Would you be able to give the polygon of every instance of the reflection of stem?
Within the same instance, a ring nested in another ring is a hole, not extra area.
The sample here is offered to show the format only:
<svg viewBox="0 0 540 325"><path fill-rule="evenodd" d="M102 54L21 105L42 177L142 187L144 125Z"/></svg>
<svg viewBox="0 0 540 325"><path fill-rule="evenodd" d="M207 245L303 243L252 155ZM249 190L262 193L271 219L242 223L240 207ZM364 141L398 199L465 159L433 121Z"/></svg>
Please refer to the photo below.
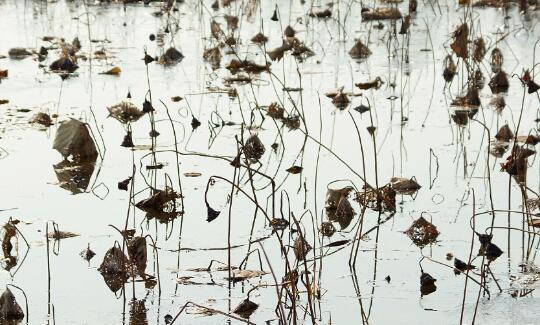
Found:
<svg viewBox="0 0 540 325"><path fill-rule="evenodd" d="M50 263L49 248L48 227L48 221L46 224L46 230L45 234L47 253L47 265L48 285L48 297L47 308L48 312L47 323L48 325L50 321L51 307L51 284Z"/></svg>
<svg viewBox="0 0 540 325"><path fill-rule="evenodd" d="M468 266L466 269L466 274L465 283L463 291L463 296L461 310L460 320L460 324L464 323L463 322L464 311L466 299L467 287L469 277L468 276L470 268ZM474 244L475 228L475 220L473 220L472 231L472 235L470 248L468 260L467 265L471 265L472 253ZM476 211L476 205L475 194L474 189L472 189L473 201L473 215L475 215Z"/></svg>

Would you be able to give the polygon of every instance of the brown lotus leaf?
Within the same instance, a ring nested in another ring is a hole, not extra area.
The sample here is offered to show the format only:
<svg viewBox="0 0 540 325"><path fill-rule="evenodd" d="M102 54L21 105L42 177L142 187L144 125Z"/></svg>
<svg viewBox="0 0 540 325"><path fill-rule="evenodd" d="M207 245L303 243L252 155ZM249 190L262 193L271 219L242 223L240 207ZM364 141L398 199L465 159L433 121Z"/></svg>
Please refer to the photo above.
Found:
<svg viewBox="0 0 540 325"><path fill-rule="evenodd" d="M289 25L285 28L284 33L284 35L287 37L294 37L296 33L296 31Z"/></svg>
<svg viewBox="0 0 540 325"><path fill-rule="evenodd" d="M425 218L421 217L413 222L413 223L405 232L413 242L419 247L423 247L426 245L434 243L438 237L439 233L435 225L429 222Z"/></svg>
<svg viewBox="0 0 540 325"><path fill-rule="evenodd" d="M174 47L169 47L165 52L159 59L158 62L165 65L171 65L181 61L184 57L184 55Z"/></svg>
<svg viewBox="0 0 540 325"><path fill-rule="evenodd" d="M451 104L453 106L459 106L467 108L478 108L481 104L478 90L476 87L472 87L467 90L467 93L463 96L459 96L454 99Z"/></svg>
<svg viewBox="0 0 540 325"><path fill-rule="evenodd" d="M264 34L259 32L254 36L251 38L251 42L255 43L256 44L263 44L267 42L268 40L268 36L267 38Z"/></svg>
<svg viewBox="0 0 540 325"><path fill-rule="evenodd" d="M394 20L402 18L402 15L398 8L394 7L386 7L382 8L377 8L370 10L363 11L361 14L363 21L378 20L386 20L384 19Z"/></svg>
<svg viewBox="0 0 540 325"><path fill-rule="evenodd" d="M258 136L257 134L252 134L246 141L243 147L244 154L248 159L253 160L258 160L262 157L265 152L265 148L262 142Z"/></svg>
<svg viewBox="0 0 540 325"><path fill-rule="evenodd" d="M505 124L500 128L495 136L496 139L502 141L509 141L514 138L514 135L508 124Z"/></svg>
<svg viewBox="0 0 540 325"><path fill-rule="evenodd" d="M180 194L176 193L171 187L167 187L163 190L155 190L153 195L148 198L138 202L135 206L140 209L147 212L156 211L174 210L176 199L180 197Z"/></svg>
<svg viewBox="0 0 540 325"><path fill-rule="evenodd" d="M454 39L450 46L456 55L460 58L467 59L469 55L468 52L468 44L469 28L466 22L457 28L453 35Z"/></svg>
<svg viewBox="0 0 540 325"><path fill-rule="evenodd" d="M451 55L447 55L444 60L443 62L444 68L443 73L443 77L446 82L451 82L456 74L457 68Z"/></svg>
<svg viewBox="0 0 540 325"><path fill-rule="evenodd" d="M298 166L293 166L285 170L289 173L292 174L298 174L302 172L303 168L304 167Z"/></svg>
<svg viewBox="0 0 540 325"><path fill-rule="evenodd" d="M500 49L498 48L494 48L491 53L491 64L492 72L494 73L498 73L501 69L504 62L504 57Z"/></svg>
<svg viewBox="0 0 540 325"><path fill-rule="evenodd" d="M227 28L231 30L236 30L238 27L239 20L238 16L229 15L225 15L224 18L227 24Z"/></svg>
<svg viewBox="0 0 540 325"><path fill-rule="evenodd" d="M16 300L12 292L7 288L0 297L0 319L7 323L11 324L10 320L19 320L24 318L24 313L19 305Z"/></svg>
<svg viewBox="0 0 540 325"><path fill-rule="evenodd" d="M34 124L38 124L42 125L46 127L53 125L51 117L46 113L42 112L38 112L30 119L30 123Z"/></svg>
<svg viewBox="0 0 540 325"><path fill-rule="evenodd" d="M311 245L301 236L299 236L295 239L294 246L294 253L297 260L304 260L307 256L308 252L312 249Z"/></svg>
<svg viewBox="0 0 540 325"><path fill-rule="evenodd" d="M392 187L390 183L378 189L370 188L365 189L363 192L356 192L356 199L361 205L371 209L375 211L390 212L394 212L396 209L396 191Z"/></svg>
<svg viewBox="0 0 540 325"><path fill-rule="evenodd" d="M109 112L110 116L114 118L120 122L126 124L131 122L135 122L141 118L145 113L136 106L136 105L129 101L123 101L119 103L114 105L107 108Z"/></svg>
<svg viewBox="0 0 540 325"><path fill-rule="evenodd" d="M372 53L370 49L359 40L357 40L353 47L348 52L352 59L364 59L368 58L371 54Z"/></svg>
<svg viewBox="0 0 540 325"><path fill-rule="evenodd" d="M376 77L373 81L369 81L364 83L356 83L355 86L362 90L365 90L373 88L375 89L379 89L383 83L384 83L380 77Z"/></svg>
<svg viewBox="0 0 540 325"><path fill-rule="evenodd" d="M309 16L311 17L320 18L326 19L324 18L329 18L332 16L332 12L331 10L327 8L327 9L316 11L318 10L313 10L309 12Z"/></svg>
<svg viewBox="0 0 540 325"><path fill-rule="evenodd" d="M132 238L128 243L127 249L129 257L131 261L135 266L139 274L144 277L145 272L147 263L147 245L145 237L136 236Z"/></svg>
<svg viewBox="0 0 540 325"><path fill-rule="evenodd" d="M123 250L115 245L107 251L101 264L98 269L99 272L103 274L115 275L128 274L128 263L129 261L127 257L122 251Z"/></svg>
<svg viewBox="0 0 540 325"><path fill-rule="evenodd" d="M253 312L255 312L259 305L253 302L248 299L244 299L232 312L239 315L243 318L249 318Z"/></svg>
<svg viewBox="0 0 540 325"><path fill-rule="evenodd" d="M274 102L270 104L267 110L267 115L275 119L280 119L284 117L284 108L280 106L277 102Z"/></svg>
<svg viewBox="0 0 540 325"><path fill-rule="evenodd" d="M473 41L473 58L475 62L481 62L485 56L486 52L486 45L484 40L481 36Z"/></svg>
<svg viewBox="0 0 540 325"><path fill-rule="evenodd" d="M505 73L502 69L497 72L489 82L489 86L493 94L497 94L503 92L507 92L509 87L509 81L506 73Z"/></svg>
<svg viewBox="0 0 540 325"><path fill-rule="evenodd" d="M419 190L421 187L417 182L415 177L409 178L411 179L406 178L392 177L390 181L392 187L397 193L402 194L412 194Z"/></svg>

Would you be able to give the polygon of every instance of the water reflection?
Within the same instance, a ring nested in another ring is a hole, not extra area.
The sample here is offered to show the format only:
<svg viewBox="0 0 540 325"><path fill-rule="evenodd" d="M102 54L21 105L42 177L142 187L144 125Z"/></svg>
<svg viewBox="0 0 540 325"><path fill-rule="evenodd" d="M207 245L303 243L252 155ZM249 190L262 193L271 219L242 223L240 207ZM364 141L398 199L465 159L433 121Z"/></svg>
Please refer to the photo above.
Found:
<svg viewBox="0 0 540 325"><path fill-rule="evenodd" d="M138 300L134 299L130 302L130 306L129 317L130 315L129 324L132 325L146 325L148 324L147 315L147 310L145 304L145 300Z"/></svg>
<svg viewBox="0 0 540 325"><path fill-rule="evenodd" d="M53 168L56 174L60 187L71 192L73 194L77 194L84 193L87 189L90 183L91 178L94 171L97 157L92 158L80 161L74 161L64 160L54 165Z"/></svg>

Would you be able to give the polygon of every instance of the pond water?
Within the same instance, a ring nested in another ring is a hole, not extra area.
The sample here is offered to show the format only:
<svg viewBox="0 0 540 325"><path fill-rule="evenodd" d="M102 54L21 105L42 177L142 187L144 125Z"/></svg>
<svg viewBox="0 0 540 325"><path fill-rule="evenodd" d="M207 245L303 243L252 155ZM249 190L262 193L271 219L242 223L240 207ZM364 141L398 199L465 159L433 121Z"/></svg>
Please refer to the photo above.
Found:
<svg viewBox="0 0 540 325"><path fill-rule="evenodd" d="M420 1L410 18L367 20L375 8L398 8L404 17L410 11L408 1L219 1L217 8L212 1L122 2L0 0L0 99L9 101L0 106L0 218L4 226L1 283L11 290L25 315L20 324L168 324L180 312L174 324L268 323L373 324L539 324L535 290L540 274L533 266L539 239L533 226L540 189L540 169L535 150L540 96L521 81L527 68L533 81L538 73L539 5L532 2L472 6L451 1ZM116 246L127 255L131 237L119 233L127 229L146 240L145 272L133 267L122 276L103 274L101 265L109 248ZM90 158L65 157L52 147L59 137L73 139L72 152L80 149L82 137L97 147ZM489 233L503 254L492 261L477 255L481 245L471 226L479 233ZM509 90L495 96L488 84L499 68L506 72ZM505 123L518 136L531 136L526 145L521 138L495 143L495 135ZM79 67L71 73L51 71L51 63L62 57ZM247 296L258 308L246 319L234 311ZM455 275L453 256L468 263L470 253L475 270ZM359 39L372 52L364 59L351 58L350 51ZM427 223L415 235L430 237L414 241L405 232L421 216ZM134 205L152 196L161 208L148 211ZM451 105L471 89L479 91L480 106L469 95L465 104ZM422 271L437 279L435 292L431 286L419 288ZM108 109L120 103L139 109L112 116ZM475 61L475 40L483 37L486 55ZM38 112L53 118L50 126L30 122ZM501 67L492 64L493 49L499 49L504 59ZM75 130L61 130L71 118L84 122ZM483 88L471 78L476 69L485 76ZM269 39L264 45L250 41L259 31ZM96 255L87 262L80 254L88 246ZM47 229L56 238L70 232L79 236L46 240ZM15 59L12 48L25 48L29 53ZM446 65L454 75L451 83L442 78ZM146 100L154 110L139 116ZM183 55L177 60L169 54L172 47ZM128 131L135 146L125 147ZM456 56L466 48L470 49L466 59ZM401 188L417 182L421 189ZM123 191L118 183L131 177ZM454 31L465 22L469 30ZM401 34L404 19L411 23ZM311 249L305 253L302 237ZM447 64L449 54L456 67ZM365 190L372 195L356 197Z"/></svg>

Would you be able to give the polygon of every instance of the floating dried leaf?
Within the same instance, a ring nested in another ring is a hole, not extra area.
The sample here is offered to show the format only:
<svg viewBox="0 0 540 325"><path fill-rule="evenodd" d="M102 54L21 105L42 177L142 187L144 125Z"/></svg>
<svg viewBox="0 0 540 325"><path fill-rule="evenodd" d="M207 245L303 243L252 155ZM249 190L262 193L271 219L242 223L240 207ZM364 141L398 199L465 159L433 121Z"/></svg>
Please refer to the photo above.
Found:
<svg viewBox="0 0 540 325"><path fill-rule="evenodd" d="M170 47L170 48L166 50L164 54L159 58L159 63L166 65L171 65L180 62L184 57L184 55L174 47Z"/></svg>
<svg viewBox="0 0 540 325"><path fill-rule="evenodd" d="M87 261L90 261L96 254L90 248L89 243L87 247L87 248L80 252L80 256Z"/></svg>
<svg viewBox="0 0 540 325"><path fill-rule="evenodd" d="M361 12L362 19L365 21L376 20L383 20L387 19L394 20L402 18L402 15L398 8L394 7L387 7L385 8L377 8L370 10L369 9Z"/></svg>
<svg viewBox="0 0 540 325"><path fill-rule="evenodd" d="M413 177L409 179L406 178L392 177L390 181L394 190L398 193L401 194L413 194L421 188L421 187L417 182L415 177Z"/></svg>
<svg viewBox="0 0 540 325"><path fill-rule="evenodd" d="M42 112L38 112L30 119L30 123L44 125L42 126L48 127L52 125L53 124L52 121L51 117L46 113Z"/></svg>
<svg viewBox="0 0 540 325"><path fill-rule="evenodd" d="M422 248L426 245L434 243L438 237L439 233L435 225L434 225L421 216L421 217L414 221L412 225L405 232L413 242L417 246Z"/></svg>
<svg viewBox="0 0 540 325"><path fill-rule="evenodd" d="M508 124L504 124L499 130L495 136L496 139L500 141L509 141L514 138L514 135L510 128Z"/></svg>
<svg viewBox="0 0 540 325"><path fill-rule="evenodd" d="M141 118L145 113L139 109L136 105L129 101L123 101L119 103L109 107L107 107L110 115L111 116L116 119L120 122L126 124L130 122L135 122Z"/></svg>
<svg viewBox="0 0 540 325"><path fill-rule="evenodd" d="M334 226L331 222L322 222L320 226L319 230L323 236L330 237L334 234L336 230Z"/></svg>
<svg viewBox="0 0 540 325"><path fill-rule="evenodd" d="M365 59L371 55L371 50L359 40L357 40L355 44L349 51L349 55L354 59Z"/></svg>
<svg viewBox="0 0 540 325"><path fill-rule="evenodd" d="M23 59L27 57L27 56L31 56L33 54L31 52L24 48L11 48L8 52L9 57L12 59Z"/></svg>
<svg viewBox="0 0 540 325"><path fill-rule="evenodd" d="M121 71L121 68L118 67L115 67L111 68L111 69L101 73L102 74L110 75L114 75L116 76L120 75Z"/></svg>

